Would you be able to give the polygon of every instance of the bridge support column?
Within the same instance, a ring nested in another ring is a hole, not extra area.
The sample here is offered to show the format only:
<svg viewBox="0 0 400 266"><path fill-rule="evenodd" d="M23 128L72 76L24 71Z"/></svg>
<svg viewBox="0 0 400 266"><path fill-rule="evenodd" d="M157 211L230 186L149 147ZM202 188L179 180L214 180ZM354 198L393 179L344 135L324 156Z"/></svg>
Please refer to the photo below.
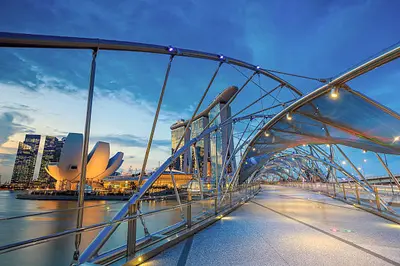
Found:
<svg viewBox="0 0 400 266"><path fill-rule="evenodd" d="M188 199L187 197L188 202L187 209L187 216L186 214L187 220L187 227L190 228L191 228L192 224L191 206L192 196L190 190L187 195Z"/></svg>
<svg viewBox="0 0 400 266"><path fill-rule="evenodd" d="M360 204L360 200L359 189L357 184L355 184L355 191L358 204Z"/></svg>
<svg viewBox="0 0 400 266"><path fill-rule="evenodd" d="M380 197L379 194L378 189L375 185L374 187L374 191L375 195L376 205L378 210L381 211Z"/></svg>
<svg viewBox="0 0 400 266"><path fill-rule="evenodd" d="M137 224L137 220L135 217L134 219L130 219L128 222L128 226L127 245L127 258L134 257L136 249L136 236ZM129 205L129 210L128 215L131 216L135 216L137 213L137 205L136 203Z"/></svg>
<svg viewBox="0 0 400 266"><path fill-rule="evenodd" d="M333 189L334 193L333 191L333 196L336 197L336 185L337 184L333 183Z"/></svg>
<svg viewBox="0 0 400 266"><path fill-rule="evenodd" d="M342 184L343 196L344 200L347 200L345 186L345 184Z"/></svg>
<svg viewBox="0 0 400 266"><path fill-rule="evenodd" d="M216 190L214 201L214 212L216 216L218 212L218 191Z"/></svg>
<svg viewBox="0 0 400 266"><path fill-rule="evenodd" d="M230 188L229 195L230 207L234 206L233 205L232 200L232 188Z"/></svg>

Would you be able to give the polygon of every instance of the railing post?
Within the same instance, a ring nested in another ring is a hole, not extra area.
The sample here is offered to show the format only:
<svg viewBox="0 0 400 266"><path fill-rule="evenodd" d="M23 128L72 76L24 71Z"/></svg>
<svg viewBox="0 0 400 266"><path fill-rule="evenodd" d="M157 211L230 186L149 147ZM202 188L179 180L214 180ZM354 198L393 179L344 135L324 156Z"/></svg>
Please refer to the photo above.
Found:
<svg viewBox="0 0 400 266"><path fill-rule="evenodd" d="M230 207L234 206L233 205L232 200L232 189L231 187L229 193Z"/></svg>
<svg viewBox="0 0 400 266"><path fill-rule="evenodd" d="M355 188L356 196L358 204L361 204L360 201L359 189L357 184L355 184Z"/></svg>
<svg viewBox="0 0 400 266"><path fill-rule="evenodd" d="M333 183L333 192L334 190L333 194L334 192L333 196L336 197L336 185L337 184Z"/></svg>
<svg viewBox="0 0 400 266"><path fill-rule="evenodd" d="M89 139L91 123L92 113L92 108L94 93L94 88L96 69L96 61L98 49L94 49L92 54L92 58L90 76L87 105L83 145L82 152L81 169L79 185L79 191L77 205L77 219L76 228L81 228L83 224L84 204L84 200L86 177L86 173L88 157ZM82 236L80 232L75 235L75 249L73 257L73 263L78 262L80 256L80 252L79 250Z"/></svg>
<svg viewBox="0 0 400 266"><path fill-rule="evenodd" d="M129 258L134 256L135 255L136 247L136 231L137 223L137 219L136 217L132 219L129 219L128 224L127 246L127 257ZM135 216L137 213L137 204L135 203L136 204L131 204L129 207L128 215L131 216Z"/></svg>
<svg viewBox="0 0 400 266"><path fill-rule="evenodd" d="M377 209L380 211L381 211L380 199L378 189L375 185L374 188L374 190L376 202Z"/></svg>
<svg viewBox="0 0 400 266"><path fill-rule="evenodd" d="M344 200L347 200L346 194L345 185L343 182L342 184L343 196Z"/></svg>
<svg viewBox="0 0 400 266"><path fill-rule="evenodd" d="M218 190L216 190L214 201L214 212L216 216L218 212Z"/></svg>
<svg viewBox="0 0 400 266"><path fill-rule="evenodd" d="M192 196L190 191L188 191L188 197L187 195L188 199L187 197L188 202L187 209L187 227L190 228L191 228L192 224L191 209L192 200Z"/></svg>

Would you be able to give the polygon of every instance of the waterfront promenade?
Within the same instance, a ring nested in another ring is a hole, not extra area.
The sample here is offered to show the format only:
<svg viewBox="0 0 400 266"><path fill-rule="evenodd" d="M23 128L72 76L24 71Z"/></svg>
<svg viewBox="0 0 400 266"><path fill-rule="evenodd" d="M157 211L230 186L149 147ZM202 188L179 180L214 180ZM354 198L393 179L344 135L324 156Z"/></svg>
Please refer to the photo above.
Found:
<svg viewBox="0 0 400 266"><path fill-rule="evenodd" d="M263 186L261 192L253 199L229 215L213 225L153 258L143 265L317 265L400 265L400 225L396 224L337 200L315 193L301 189L276 186Z"/></svg>

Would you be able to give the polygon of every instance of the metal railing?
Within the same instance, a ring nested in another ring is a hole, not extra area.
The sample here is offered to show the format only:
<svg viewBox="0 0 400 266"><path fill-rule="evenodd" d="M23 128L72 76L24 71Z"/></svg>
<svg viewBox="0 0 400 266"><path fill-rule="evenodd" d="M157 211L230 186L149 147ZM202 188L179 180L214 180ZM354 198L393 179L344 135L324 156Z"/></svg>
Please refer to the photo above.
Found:
<svg viewBox="0 0 400 266"><path fill-rule="evenodd" d="M351 183L323 183L301 182L285 182L280 185L299 188L321 193L329 196L363 208L371 209L387 215L393 216L400 221L400 214L399 210L400 204L400 189L382 185L378 186L373 186L373 194L365 190L357 184ZM384 208L382 203L389 207L388 208Z"/></svg>
<svg viewBox="0 0 400 266"><path fill-rule="evenodd" d="M181 205L177 204L173 206L128 216L118 220L113 220L97 223L38 237L12 243L0 246L0 255L14 251L41 244L61 238L86 232L97 230L113 224L122 224L131 221L137 222L137 220L145 217L154 216L168 212L173 212L181 208L184 208L184 219L172 225L168 225L162 229L140 238L137 237L139 228L133 231L133 235L126 244L119 246L98 254L89 260L89 262L108 265L116 261L123 259L135 260L137 252L141 258L138 262L143 261L145 253L149 253L155 245L163 241L167 244L179 233L191 234L192 230L198 230L200 224L209 224L222 218L222 216L236 208L245 202L259 191L260 187L259 183L238 185L236 189L226 192L228 196L223 198L221 193L211 193L203 199L196 199L197 194L187 193L187 199ZM2 218L3 220L22 219L33 216L54 214L76 210L76 208L63 210L37 213L20 216ZM84 207L86 208L103 206L103 203L98 205Z"/></svg>

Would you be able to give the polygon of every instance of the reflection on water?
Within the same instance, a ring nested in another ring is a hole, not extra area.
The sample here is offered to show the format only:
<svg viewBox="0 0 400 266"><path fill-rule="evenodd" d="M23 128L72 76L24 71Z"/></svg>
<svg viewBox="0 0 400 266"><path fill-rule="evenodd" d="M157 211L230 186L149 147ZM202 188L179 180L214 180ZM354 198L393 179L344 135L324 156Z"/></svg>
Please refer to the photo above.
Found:
<svg viewBox="0 0 400 266"><path fill-rule="evenodd" d="M0 232L0 245L8 244L41 236L55 233L74 228L76 223L76 212L72 211L32 217L7 221L1 221ZM74 247L74 236L63 237L46 243L1 255L0 256L0 265L68 265L72 258ZM0 191L0 217L7 217L47 211L67 209L76 207L76 202L72 201L45 201L23 200L15 199L16 192ZM85 209L84 216L84 225L99 223L110 220L118 211L125 202L105 201L87 201L84 206L91 206L101 204L107 205ZM179 209L168 212L163 212L145 219L146 225L150 232L154 232L174 223L180 221ZM126 243L127 226L124 222L117 230L104 247L104 250L106 250ZM158 202L153 201L149 202L144 202L142 206L142 212L164 208L171 206L176 205L176 201L164 201ZM85 232L82 239L81 250L86 247L97 234L99 230ZM138 221L137 232L137 236L141 238L144 234L142 225Z"/></svg>

